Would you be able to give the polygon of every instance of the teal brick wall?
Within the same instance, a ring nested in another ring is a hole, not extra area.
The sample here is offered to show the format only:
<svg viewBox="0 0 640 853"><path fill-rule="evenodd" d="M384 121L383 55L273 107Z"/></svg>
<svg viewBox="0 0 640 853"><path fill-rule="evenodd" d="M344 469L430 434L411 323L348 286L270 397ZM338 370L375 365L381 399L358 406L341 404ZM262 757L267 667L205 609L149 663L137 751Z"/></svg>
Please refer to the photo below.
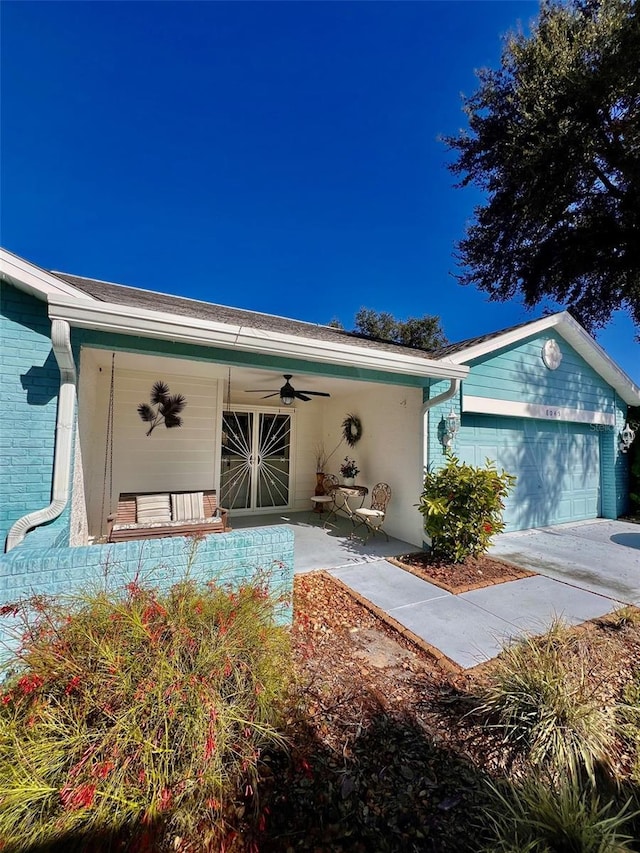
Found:
<svg viewBox="0 0 640 853"><path fill-rule="evenodd" d="M628 509L629 475L628 456L620 452L618 445L620 433L626 423L627 405L616 396L615 405L616 423L614 428L602 428L600 436L600 449L602 464L602 517L614 519L625 513Z"/></svg>
<svg viewBox="0 0 640 853"><path fill-rule="evenodd" d="M53 457L58 394L60 375L51 345L51 325L47 315L46 304L5 283L0 283L0 409L2 416L0 431L0 549L4 550L5 539L12 524L25 514L46 507L51 499ZM65 520L61 519L49 534L51 542L64 530Z"/></svg>
<svg viewBox="0 0 640 853"><path fill-rule="evenodd" d="M459 391L448 400L435 406L428 411L428 465L437 469L444 464L446 454L442 441L444 435L447 415L453 410L460 419L461 413L461 392ZM423 395L425 400L432 399L447 390L450 385L449 381L433 381L429 388L424 389ZM452 449L455 453L455 443Z"/></svg>
<svg viewBox="0 0 640 853"><path fill-rule="evenodd" d="M92 589L121 587L136 577L152 586L166 588L189 573L189 577L200 582L217 579L235 586L252 576L258 568L271 572L271 588L274 594L291 593L293 587L294 533L286 526L275 526L211 535L195 544L193 539L179 537L82 547L31 547L32 537L0 559L0 604L5 604L34 594L53 595L71 594ZM11 643L11 624L4 618L0 623L0 648L3 642ZM291 621L292 610L290 602L280 605L279 616L281 622Z"/></svg>

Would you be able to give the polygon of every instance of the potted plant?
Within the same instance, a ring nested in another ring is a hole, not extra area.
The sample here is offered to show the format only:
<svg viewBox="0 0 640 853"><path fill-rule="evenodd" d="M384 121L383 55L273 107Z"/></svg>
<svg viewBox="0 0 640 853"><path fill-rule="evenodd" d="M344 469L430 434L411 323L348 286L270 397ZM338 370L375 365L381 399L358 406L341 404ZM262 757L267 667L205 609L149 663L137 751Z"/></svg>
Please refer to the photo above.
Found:
<svg viewBox="0 0 640 853"><path fill-rule="evenodd" d="M314 494L317 496L324 495L324 484L325 468L327 461L327 455L323 443L319 442L314 449L316 477L316 484ZM314 511L322 512L322 505L316 505Z"/></svg>
<svg viewBox="0 0 640 853"><path fill-rule="evenodd" d="M340 466L340 473L343 479L343 484L346 486L353 486L355 482L355 478L360 470L354 460L348 457L345 457L343 462Z"/></svg>

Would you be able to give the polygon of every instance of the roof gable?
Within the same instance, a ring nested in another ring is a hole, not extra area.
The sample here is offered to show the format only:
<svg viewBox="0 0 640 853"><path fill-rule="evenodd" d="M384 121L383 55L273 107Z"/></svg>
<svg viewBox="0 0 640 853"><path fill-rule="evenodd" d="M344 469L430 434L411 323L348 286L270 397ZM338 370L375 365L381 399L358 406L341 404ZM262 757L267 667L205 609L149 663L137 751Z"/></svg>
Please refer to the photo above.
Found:
<svg viewBox="0 0 640 853"><path fill-rule="evenodd" d="M593 370L615 389L621 398L630 405L640 405L640 390L626 373L612 360L597 342L569 313L565 311L505 329L498 332L461 342L439 351L438 356L445 355L456 364L468 364L479 358L514 345L526 339L540 334L554 332L566 340Z"/></svg>
<svg viewBox="0 0 640 853"><path fill-rule="evenodd" d="M58 295L82 297L84 294L80 290L48 271L35 265L4 249L0 248L0 278L15 287L41 300L46 302L51 295Z"/></svg>

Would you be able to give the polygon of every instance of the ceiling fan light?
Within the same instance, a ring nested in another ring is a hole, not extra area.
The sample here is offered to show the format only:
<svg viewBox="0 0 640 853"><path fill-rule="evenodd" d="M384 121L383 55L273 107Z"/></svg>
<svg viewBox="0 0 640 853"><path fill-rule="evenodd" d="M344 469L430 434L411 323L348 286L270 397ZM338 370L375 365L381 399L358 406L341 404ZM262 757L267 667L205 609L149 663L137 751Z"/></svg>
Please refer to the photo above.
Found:
<svg viewBox="0 0 640 853"><path fill-rule="evenodd" d="M294 402L295 397L287 395L281 395L281 401L283 405L288 406L292 405Z"/></svg>

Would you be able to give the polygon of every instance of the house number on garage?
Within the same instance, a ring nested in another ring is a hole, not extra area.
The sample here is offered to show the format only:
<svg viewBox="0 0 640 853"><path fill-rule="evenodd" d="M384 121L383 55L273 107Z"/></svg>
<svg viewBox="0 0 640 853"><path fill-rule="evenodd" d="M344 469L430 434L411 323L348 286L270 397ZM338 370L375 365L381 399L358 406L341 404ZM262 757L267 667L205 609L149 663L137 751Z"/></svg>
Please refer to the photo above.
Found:
<svg viewBox="0 0 640 853"><path fill-rule="evenodd" d="M561 418L561 413L560 409L554 408L546 408L545 413L546 417L551 418Z"/></svg>

